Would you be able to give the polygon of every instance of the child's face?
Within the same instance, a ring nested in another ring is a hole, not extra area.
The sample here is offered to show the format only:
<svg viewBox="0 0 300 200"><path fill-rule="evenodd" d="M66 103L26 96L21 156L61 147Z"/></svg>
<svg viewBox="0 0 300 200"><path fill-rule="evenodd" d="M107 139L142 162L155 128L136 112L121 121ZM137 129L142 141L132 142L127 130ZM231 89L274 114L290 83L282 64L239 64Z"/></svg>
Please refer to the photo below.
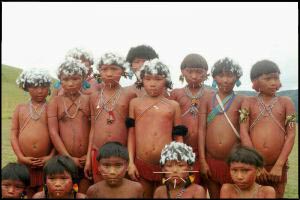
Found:
<svg viewBox="0 0 300 200"><path fill-rule="evenodd" d="M108 85L118 85L119 83L119 81L123 72L123 69L120 67L116 65L102 65L99 70L101 77L101 78L107 86Z"/></svg>
<svg viewBox="0 0 300 200"><path fill-rule="evenodd" d="M214 79L216 80L219 90L220 91L226 93L231 92L233 89L236 81L236 77L233 72L227 71L225 71L215 76Z"/></svg>
<svg viewBox="0 0 300 200"><path fill-rule="evenodd" d="M178 185L180 183L185 182L181 179L184 179L185 180L186 176L187 178L189 174L188 172L182 172L185 171L191 170L189 165L188 165L186 161L168 160L163 167L163 169L162 170L166 172L172 172L170 173L166 173L165 176L166 179L170 178L169 181L174 184L176 179L176 185Z"/></svg>
<svg viewBox="0 0 300 200"><path fill-rule="evenodd" d="M155 75L145 74L143 78L143 85L145 90L148 95L152 97L156 97L162 95L166 86L166 80L164 76L160 75Z"/></svg>
<svg viewBox="0 0 300 200"><path fill-rule="evenodd" d="M259 91L262 93L273 96L274 94L275 96L276 91L280 88L281 84L278 73L271 73L269 74L264 74L260 76L257 80Z"/></svg>
<svg viewBox="0 0 300 200"><path fill-rule="evenodd" d="M79 92L82 86L82 82L83 82L82 76L81 76L78 74L68 76L64 74L63 73L60 77L62 88L63 88L65 93L71 94L75 94Z"/></svg>
<svg viewBox="0 0 300 200"><path fill-rule="evenodd" d="M104 180L111 186L115 186L121 184L122 181L126 173L128 166L128 162L122 158L113 156L114 157L106 158L101 158L99 162L99 166L98 169L100 172Z"/></svg>
<svg viewBox="0 0 300 200"><path fill-rule="evenodd" d="M48 95L49 87L47 86L39 86L35 87L28 87L28 91L31 97L32 101L37 102L41 102L45 101L45 100Z"/></svg>
<svg viewBox="0 0 300 200"><path fill-rule="evenodd" d="M257 173L257 169L255 166L243 163L238 162L234 162L230 164L230 173L233 181L241 190L249 188L255 183Z"/></svg>
<svg viewBox="0 0 300 200"><path fill-rule="evenodd" d="M46 179L46 183L48 190L49 196L51 196L53 198L59 198L68 197L70 194L72 190L73 184L71 175L66 171L62 172L64 173L60 173L51 175L47 175Z"/></svg>
<svg viewBox="0 0 300 200"><path fill-rule="evenodd" d="M185 78L185 79L189 85L193 86L198 86L203 82L205 81L207 72L205 69L199 68L184 68L182 71L182 73Z"/></svg>
<svg viewBox="0 0 300 200"><path fill-rule="evenodd" d="M144 63L146 60L147 59L139 58L134 58L134 60L132 62L131 67L134 72L139 71L141 67Z"/></svg>
<svg viewBox="0 0 300 200"><path fill-rule="evenodd" d="M1 184L2 192L2 198L20 198L22 193L25 191L25 186L23 182L19 180L2 180Z"/></svg>

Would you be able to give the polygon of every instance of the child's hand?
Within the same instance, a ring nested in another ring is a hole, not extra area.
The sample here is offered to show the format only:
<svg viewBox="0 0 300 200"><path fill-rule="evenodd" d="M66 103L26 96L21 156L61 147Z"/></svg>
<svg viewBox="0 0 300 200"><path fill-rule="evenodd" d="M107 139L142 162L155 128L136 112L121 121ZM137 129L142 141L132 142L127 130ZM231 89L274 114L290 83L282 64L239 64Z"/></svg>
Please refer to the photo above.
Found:
<svg viewBox="0 0 300 200"><path fill-rule="evenodd" d="M85 155L79 158L80 165L81 164L83 166L85 166L86 160L86 155Z"/></svg>
<svg viewBox="0 0 300 200"><path fill-rule="evenodd" d="M208 179L211 175L211 173L208 165L205 159L200 159L200 173L201 177L202 177L207 180L208 180Z"/></svg>
<svg viewBox="0 0 300 200"><path fill-rule="evenodd" d="M89 160L87 160L85 164L84 170L84 174L87 179L92 180L92 175L91 164Z"/></svg>
<svg viewBox="0 0 300 200"><path fill-rule="evenodd" d="M282 175L282 167L277 165L274 165L272 169L271 170L268 175L268 179L271 180L271 181L276 183L279 182Z"/></svg>
<svg viewBox="0 0 300 200"><path fill-rule="evenodd" d="M43 167L47 161L52 157L50 156L44 156L39 158L39 162L34 165L38 167Z"/></svg>
<svg viewBox="0 0 300 200"><path fill-rule="evenodd" d="M40 163L40 159L39 158L29 157L21 157L19 160L20 163L31 166L34 166Z"/></svg>
<svg viewBox="0 0 300 200"><path fill-rule="evenodd" d="M71 157L73 161L74 161L76 166L80 168L83 168L84 166L85 165L81 165L80 160L80 158L75 157Z"/></svg>
<svg viewBox="0 0 300 200"><path fill-rule="evenodd" d="M129 163L128 168L128 174L132 180L137 181L138 181L139 177L140 179L139 173L136 167L133 163Z"/></svg>

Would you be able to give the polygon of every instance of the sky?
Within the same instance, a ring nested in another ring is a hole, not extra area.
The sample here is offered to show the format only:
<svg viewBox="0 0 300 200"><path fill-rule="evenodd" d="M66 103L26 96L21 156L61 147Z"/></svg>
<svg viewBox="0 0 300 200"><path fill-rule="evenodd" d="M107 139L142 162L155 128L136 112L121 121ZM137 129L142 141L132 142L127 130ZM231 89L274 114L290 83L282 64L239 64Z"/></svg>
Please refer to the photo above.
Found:
<svg viewBox="0 0 300 200"><path fill-rule="evenodd" d="M281 2L237 2L156 2L109 2L69 3L49 2L45 3L37 2L2 2L2 64L8 65L24 69L35 67L47 69L52 76L56 77L56 70L64 58L67 51L75 47L79 47L89 50L94 58L98 58L107 51L117 52L126 57L128 50L132 47L143 44L152 46L159 55L160 59L170 68L174 88L185 86L179 80L181 62L185 56L191 53L198 53L206 59L210 70L214 63L219 59L226 57L231 58L242 67L244 75L240 78L242 85L234 90L252 90L252 85L250 79L250 70L252 65L261 60L268 59L276 62L281 70L282 90L298 89L298 2L292 2L287 3ZM127 85L132 83L128 80L122 79L120 84ZM210 85L213 81L211 77L204 83Z"/></svg>

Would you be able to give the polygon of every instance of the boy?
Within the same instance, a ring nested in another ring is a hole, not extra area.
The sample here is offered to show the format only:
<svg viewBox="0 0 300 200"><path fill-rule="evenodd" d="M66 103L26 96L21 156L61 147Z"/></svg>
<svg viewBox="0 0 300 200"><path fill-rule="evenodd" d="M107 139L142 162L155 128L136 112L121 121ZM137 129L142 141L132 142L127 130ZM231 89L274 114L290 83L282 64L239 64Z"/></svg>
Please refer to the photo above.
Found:
<svg viewBox="0 0 300 200"><path fill-rule="evenodd" d="M30 177L29 172L26 166L22 164L16 163L8 163L6 166L1 169L1 177L2 175L1 184L1 188L2 198L19 198L23 199L25 197L26 193L26 189L30 184Z"/></svg>
<svg viewBox="0 0 300 200"><path fill-rule="evenodd" d="M105 53L96 64L96 66L100 73L103 84L100 91L90 96L91 120L91 128L89 140L89 144L87 158L88 158L85 167L85 176L91 178L91 174L95 183L101 180L101 176L98 172L97 167L98 163L96 159L98 149L104 144L109 141L117 141L124 145L127 145L127 129L125 125L125 120L128 116L130 100L136 96L135 94L123 89L119 83L121 76L125 74L125 72L128 68L124 58L114 53Z"/></svg>
<svg viewBox="0 0 300 200"><path fill-rule="evenodd" d="M275 198L275 191L273 187L260 185L255 182L257 176L260 172L263 167L263 159L261 155L255 150L251 148L240 146L233 150L229 156L227 162L230 168L230 174L233 180L234 184L224 184L221 189L220 198Z"/></svg>
<svg viewBox="0 0 300 200"><path fill-rule="evenodd" d="M141 45L134 47L130 48L126 58L126 61L130 63L131 69L131 73L134 74L134 75L136 82L137 83L130 86L124 87L134 93L139 97L145 94L145 92L143 88L137 88L136 85L137 84L141 83L140 76L140 69L145 61L148 60L154 59L155 58L159 58L158 54L155 51L151 46L145 45Z"/></svg>
<svg viewBox="0 0 300 200"><path fill-rule="evenodd" d="M12 118L12 124L10 138L12 147L17 157L19 163L25 164L28 168L30 176L30 185L27 192L27 196L31 198L33 194L42 189L42 170L45 163L48 160L54 155L55 151L52 145L48 129L47 116L47 105L46 98L48 95L50 90L51 78L47 72L41 69L32 68L34 69L25 70L21 73L16 82L24 91L29 92L31 98L29 102L17 105Z"/></svg>
<svg viewBox="0 0 300 200"><path fill-rule="evenodd" d="M78 193L78 184L77 186L78 178L78 171L77 167L74 162L70 157L62 155L57 155L49 160L46 164L44 168L44 172L43 176L44 182L44 190L35 194L32 198L61 199L59 198L67 199L86 198L86 194Z"/></svg>
<svg viewBox="0 0 300 200"><path fill-rule="evenodd" d="M177 141L183 141L183 137L187 132L187 128L184 126L177 126L181 124L180 113L180 109L179 104L175 101L166 99L163 94L166 87L172 89L172 84L168 67L157 59L153 59L144 63L141 70L141 80L146 93L143 97L134 98L130 103L129 110L129 115L130 119L127 120L127 125L129 128L128 142L129 160L129 164L128 173L132 180L139 180L144 189L146 198L152 198L155 187L160 184L161 176L153 174L153 171L158 171L160 168L159 164L160 154L163 147L174 139Z"/></svg>
<svg viewBox="0 0 300 200"><path fill-rule="evenodd" d="M88 189L87 194L87 198L127 198L132 199L139 198L143 198L143 189L141 184L137 182L131 181L125 178L124 177L127 171L129 158L127 149L119 142L108 142L100 148L97 156L97 160L99 163L98 171L99 170L104 180L101 181L93 185Z"/></svg>
<svg viewBox="0 0 300 200"><path fill-rule="evenodd" d="M81 92L84 94L89 95L97 91L100 86L93 76L93 71L92 66L94 63L94 61L92 55L84 49L78 48L74 48L70 50L69 50L66 55L65 58L67 59L70 57L78 60L82 62L88 70L86 79L84 80L82 85ZM52 97L63 94L63 89L61 86L60 80L54 84L54 88L52 93Z"/></svg>
<svg viewBox="0 0 300 200"><path fill-rule="evenodd" d="M241 139L242 144L250 147L254 147L259 153L261 153L265 161L263 170L261 175L257 180L259 184L273 186L276 191L276 198L283 198L285 187L287 180L287 163L288 157L293 147L295 139L295 130L296 118L295 109L293 103L289 97L283 96L280 97L276 96L276 91L282 86L279 77L280 71L278 66L274 62L267 60L263 60L253 64L250 75L253 87L259 94L255 97L250 97L246 99L242 105L240 119L241 123L240 127Z"/></svg>
<svg viewBox="0 0 300 200"><path fill-rule="evenodd" d="M154 194L154 198L205 198L206 196L204 188L194 183L194 176L189 176L192 172L193 167L192 166L195 161L195 155L192 148L183 143L173 141L168 145L165 146L161 153L160 164L162 167L162 171L161 173L165 174L163 181L164 186L161 186L156 189ZM195 171L193 172L199 173Z"/></svg>
<svg viewBox="0 0 300 200"><path fill-rule="evenodd" d="M184 141L186 144L191 146L196 154L196 159L194 167L194 170L200 170L199 154L198 147L199 118L199 105L203 95L208 95L205 93L211 93L212 91L205 88L203 82L207 79L208 73L207 75L208 66L206 61L201 55L197 54L188 54L183 60L181 64L181 69L182 75L185 79L187 81L187 85L183 88L178 89L174 89L171 93L170 98L178 102L182 113L181 118L184 125L188 127L189 133L184 139ZM195 176L196 180L194 181L199 184L200 178L199 172Z"/></svg>
<svg viewBox="0 0 300 200"><path fill-rule="evenodd" d="M48 116L48 122L51 139L56 149L60 154L69 156L75 163L79 170L80 181L79 184L79 191L85 193L90 184L88 180L84 178L83 168L84 168L86 160L86 156L88 148L88 144L90 128L90 119L89 96L81 94L80 91L83 80L85 80L87 73L86 67L79 61L75 59L69 58L61 64L58 70L58 76L61 82L62 87L64 91L63 95L53 97L49 103Z"/></svg>
<svg viewBox="0 0 300 200"><path fill-rule="evenodd" d="M200 103L200 113L199 138L199 147L201 174L205 180L211 198L219 198L222 184L232 182L230 175L228 166L226 164L225 160L229 154L233 146L237 145L239 142L239 134L237 130L239 130L239 115L238 111L240 108L243 98L240 96L236 96L233 90L234 86L240 84L239 79L242 75L242 70L238 64L235 64L233 60L226 57L226 58L218 60L213 66L211 70L211 73L214 80L214 85L218 85L218 90L215 92L203 97L202 101Z"/></svg>

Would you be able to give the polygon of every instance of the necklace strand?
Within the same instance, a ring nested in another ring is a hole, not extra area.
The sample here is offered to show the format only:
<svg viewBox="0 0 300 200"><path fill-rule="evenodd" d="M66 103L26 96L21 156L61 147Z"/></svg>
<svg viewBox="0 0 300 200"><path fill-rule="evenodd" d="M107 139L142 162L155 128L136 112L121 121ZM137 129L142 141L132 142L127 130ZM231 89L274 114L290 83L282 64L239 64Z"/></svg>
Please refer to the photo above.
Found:
<svg viewBox="0 0 300 200"><path fill-rule="evenodd" d="M79 110L81 101L80 96L79 98L78 105L75 106L77 106L75 111L72 116L70 113L69 113L67 108L66 105L64 98L63 96L63 98L64 110L66 114L69 118L74 119L76 116ZM74 100L73 105L75 102Z"/></svg>

